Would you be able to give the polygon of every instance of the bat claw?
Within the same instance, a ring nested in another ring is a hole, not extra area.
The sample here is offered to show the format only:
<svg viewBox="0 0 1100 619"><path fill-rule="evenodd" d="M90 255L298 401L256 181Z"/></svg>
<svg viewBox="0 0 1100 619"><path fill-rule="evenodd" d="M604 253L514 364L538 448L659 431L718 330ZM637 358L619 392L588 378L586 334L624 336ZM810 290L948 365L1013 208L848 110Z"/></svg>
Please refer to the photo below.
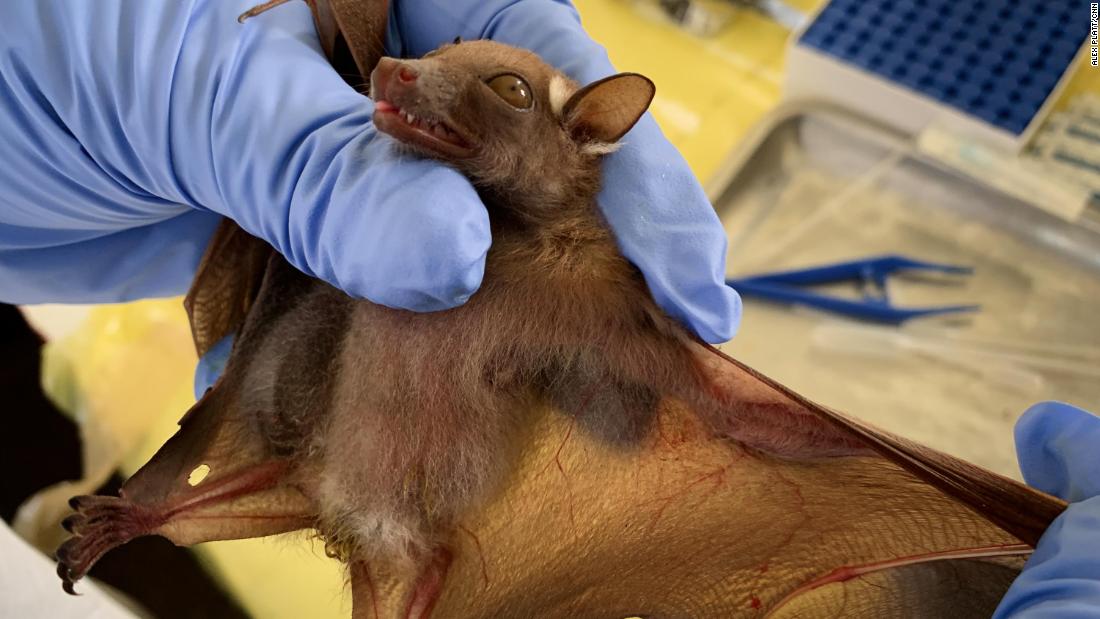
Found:
<svg viewBox="0 0 1100 619"><path fill-rule="evenodd" d="M58 570L59 575L63 575L61 570L68 570L66 563L71 559L70 547L67 541L59 547L55 553L55 558L59 561Z"/></svg>
<svg viewBox="0 0 1100 619"><path fill-rule="evenodd" d="M126 500L116 497L90 496L80 496L71 498L69 504L78 512L65 518L60 526L73 535L59 547L55 554L58 561L57 573L62 581L62 586L66 593L77 595L74 589L74 583L84 576L96 561L107 551L141 535L148 533L151 525L156 525L156 520L150 517L148 511Z"/></svg>
<svg viewBox="0 0 1100 619"><path fill-rule="evenodd" d="M62 553L60 548L57 554L59 561L56 571L57 575L62 579L62 588L67 594L76 596L80 594L75 592L74 584L75 582L72 576L71 570L69 566L62 557Z"/></svg>
<svg viewBox="0 0 1100 619"><path fill-rule="evenodd" d="M75 527L79 527L83 523L85 519L81 514L74 514L65 518L61 523L62 528L69 533L73 533Z"/></svg>

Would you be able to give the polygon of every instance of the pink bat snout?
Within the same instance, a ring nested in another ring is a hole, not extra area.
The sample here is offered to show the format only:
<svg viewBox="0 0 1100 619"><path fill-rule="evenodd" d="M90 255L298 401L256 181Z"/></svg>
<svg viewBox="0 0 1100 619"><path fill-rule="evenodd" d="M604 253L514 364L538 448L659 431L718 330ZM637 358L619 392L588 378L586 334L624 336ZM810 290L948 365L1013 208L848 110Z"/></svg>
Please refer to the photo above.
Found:
<svg viewBox="0 0 1100 619"><path fill-rule="evenodd" d="M377 128L407 145L413 146L429 154L451 161L471 156L475 142L470 132L456 125L451 117L449 108L454 97L452 82L438 70L433 61L405 60L382 58L371 75L371 97L375 103L374 121Z"/></svg>
<svg viewBox="0 0 1100 619"><path fill-rule="evenodd" d="M387 57L381 59L371 75L371 96L377 101L408 96L416 87L421 72L410 62Z"/></svg>

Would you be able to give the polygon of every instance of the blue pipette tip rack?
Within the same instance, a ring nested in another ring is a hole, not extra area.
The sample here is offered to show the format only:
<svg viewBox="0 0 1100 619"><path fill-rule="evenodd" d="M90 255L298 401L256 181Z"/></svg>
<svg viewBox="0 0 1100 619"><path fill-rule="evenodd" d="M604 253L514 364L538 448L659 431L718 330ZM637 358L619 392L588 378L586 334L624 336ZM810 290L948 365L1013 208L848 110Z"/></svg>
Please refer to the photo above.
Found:
<svg viewBox="0 0 1100 619"><path fill-rule="evenodd" d="M1021 135L1038 113L1070 65L1089 32L1089 3L1075 0L831 0L804 31L797 43L814 49L1015 135Z"/></svg>

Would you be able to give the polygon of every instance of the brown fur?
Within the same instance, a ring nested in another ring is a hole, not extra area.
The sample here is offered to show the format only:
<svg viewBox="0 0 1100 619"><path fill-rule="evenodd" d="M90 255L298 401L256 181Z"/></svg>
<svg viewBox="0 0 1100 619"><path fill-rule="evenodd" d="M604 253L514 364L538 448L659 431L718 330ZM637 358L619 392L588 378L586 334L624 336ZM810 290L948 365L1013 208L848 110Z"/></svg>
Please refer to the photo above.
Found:
<svg viewBox="0 0 1100 619"><path fill-rule="evenodd" d="M660 397L680 396L701 404L705 377L689 351L693 342L654 302L637 270L622 257L597 207L600 159L589 147L602 138L622 136L647 106L653 90L609 85L585 91L556 112L550 101L551 79L564 77L530 53L484 40L447 46L423 60L403 62L418 73L415 91L405 93L405 108L417 115L445 120L473 146L470 156L450 157L409 141L406 148L453 164L473 181L489 208L493 237L482 287L465 305L448 311L420 314L325 294L326 307L343 303L348 324L329 319L327 330L344 332L337 365L342 379L333 386L326 413L310 415L308 425L279 424L273 433L300 432L300 470L316 476L301 484L319 505L318 527L336 553L344 557L421 558L448 538L459 515L490 495L508 471L519 421L516 417L535 398L548 398L579 418L585 427L611 442L627 441L645 430ZM535 101L529 110L517 110L500 99L484 83L502 72L518 75L528 83ZM286 343L278 340L260 354L270 359L288 354ZM827 431L820 449L851 451L849 443L829 441ZM376 97L380 79L391 79L398 66L374 74ZM304 351L288 358L285 365L302 369ZM607 114L608 106L626 109L626 114ZM704 407L714 410L721 403L705 400ZM633 100L602 100L618 95Z"/></svg>
<svg viewBox="0 0 1100 619"><path fill-rule="evenodd" d="M443 117L476 143L473 157L447 160L475 182L490 209L493 237L482 288L464 306L445 312L417 314L364 303L357 303L341 361L344 371L360 380L343 382L336 391L332 416L324 432L321 493L322 531L355 554L380 550L420 553L442 541L461 512L486 497L508 469L518 413L532 397L549 396L564 402L582 388L606 392L621 384L667 385L684 379L676 368L686 368L682 337L651 299L640 275L620 254L596 207L595 196L599 186L599 159L583 151L586 140L578 140L549 104L550 81L557 73L531 53L480 40L448 47L412 64L419 72L415 112ZM500 72L519 74L529 83L536 101L530 110L517 111L498 99L483 83ZM617 412L644 410L605 397L602 405ZM642 111L649 100L620 102ZM429 157L437 154L410 146ZM574 400L578 412L587 403Z"/></svg>

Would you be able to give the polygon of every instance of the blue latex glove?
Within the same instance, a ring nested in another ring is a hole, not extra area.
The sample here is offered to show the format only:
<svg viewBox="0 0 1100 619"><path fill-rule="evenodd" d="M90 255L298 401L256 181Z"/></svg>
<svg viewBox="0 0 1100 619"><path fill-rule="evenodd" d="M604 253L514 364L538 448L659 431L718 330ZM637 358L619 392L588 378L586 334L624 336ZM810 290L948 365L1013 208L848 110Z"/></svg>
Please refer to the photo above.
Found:
<svg viewBox="0 0 1100 619"><path fill-rule="evenodd" d="M455 171L432 162L397 157L389 139L380 139L370 121L374 106L342 81L321 54L307 6L297 1L240 26L235 18L255 0L98 0L94 1L0 2L0 245L0 299L10 302L101 302L184 293L219 214L232 217L246 230L269 241L296 266L355 295L393 306L424 311L461 304L479 285L490 237L486 213L473 188Z"/></svg>
<svg viewBox="0 0 1100 619"><path fill-rule="evenodd" d="M490 238L486 212L470 184L453 170L431 161L397 157L390 138L377 134L371 123L372 103L344 84L321 54L307 6L294 1L239 25L235 17L258 0L98 0L94 2L0 2L0 234L0 299L10 302L103 302L183 293L219 214L233 218L246 230L271 242L292 264L353 294L388 306L432 311L462 304L479 285ZM647 116L626 138L627 145L608 160L602 207L626 255L640 267L660 305L711 343L731 337L740 318L740 299L724 285L725 236L714 213L685 163ZM548 0L396 0L391 11L389 54L419 55L459 35L470 39L487 37L530 47L584 83L613 72L604 52L585 35L570 4Z"/></svg>
<svg viewBox="0 0 1100 619"><path fill-rule="evenodd" d="M604 186L598 200L625 256L640 268L656 300L669 314L692 327L704 340L714 343L731 338L742 315L739 297L724 285L726 237L714 211L683 158L664 137L650 114L646 114L623 139L623 147L604 161ZM616 72L603 48L585 34L574 6L566 0L398 0L392 3L388 43L391 53L407 57L420 56L460 35L463 39L486 38L532 50L583 85Z"/></svg>
<svg viewBox="0 0 1100 619"><path fill-rule="evenodd" d="M1100 442L1100 418L1075 407L1056 402L1047 402L1036 405L1023 414L1016 427L1017 456L1025 479L1032 486L1071 502L1069 507L1044 534L1035 552L998 607L994 618L1038 617L1055 619L1094 618L1100 616Z"/></svg>

